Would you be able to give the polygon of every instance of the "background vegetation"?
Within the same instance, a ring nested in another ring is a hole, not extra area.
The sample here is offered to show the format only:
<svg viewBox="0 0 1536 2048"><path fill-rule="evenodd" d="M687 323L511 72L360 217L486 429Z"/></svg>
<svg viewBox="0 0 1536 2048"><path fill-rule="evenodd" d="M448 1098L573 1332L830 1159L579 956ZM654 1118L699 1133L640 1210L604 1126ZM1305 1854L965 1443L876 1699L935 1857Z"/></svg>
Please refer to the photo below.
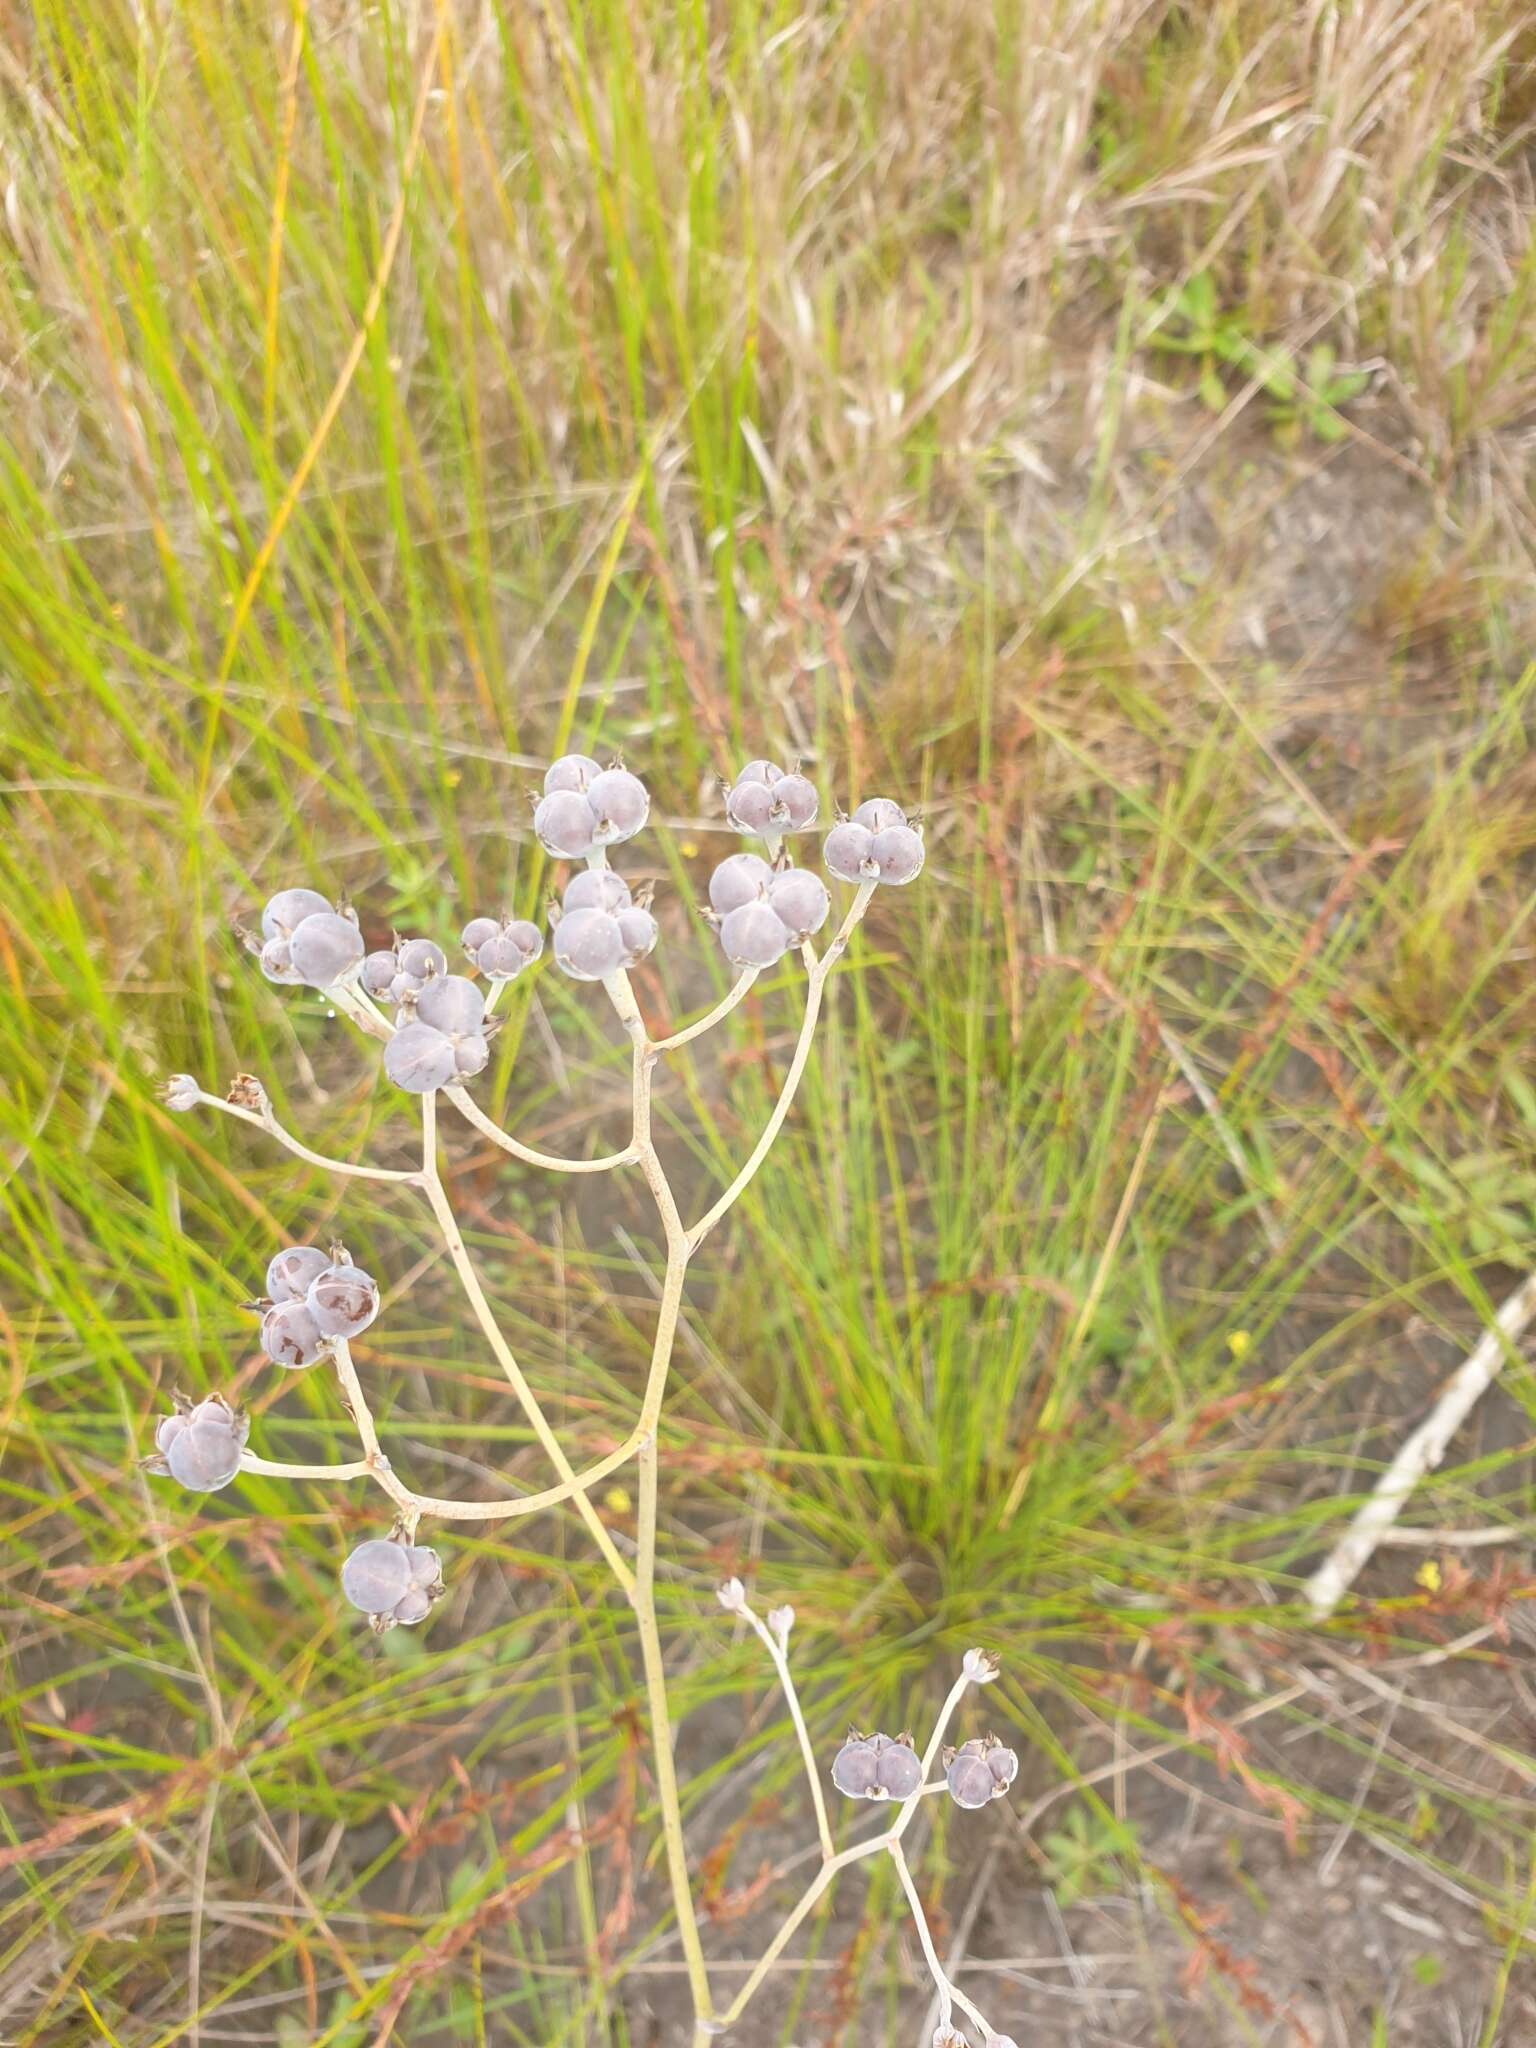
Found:
<svg viewBox="0 0 1536 2048"><path fill-rule="evenodd" d="M794 1602L815 1727L921 1724L966 1643L1000 1650L997 1723L1027 1754L1009 1812L936 1818L922 1879L1018 2035L1060 2041L1488 2044L1527 2039L1533 1698L1521 1670L1533 1385L1515 1364L1412 1512L1425 1543L1384 1552L1338 1623L1307 1626L1299 1579L1534 1250L1532 610L1536 15L1462 0L882 0L808 10L742 1L5 0L0 6L0 592L3 1463L0 2030L12 2042L668 2042L678 2010L626 1617L566 1517L445 1542L452 1595L425 1630L374 1640L339 1609L335 1570L378 1499L254 1480L197 1502L136 1471L172 1387L239 1386L269 1455L326 1455L346 1434L330 1390L258 1369L245 1301L276 1243L341 1230L390 1295L360 1359L420 1486L544 1477L408 1198L337 1191L238 1131L165 1114L157 1078L254 1069L315 1141L390 1162L410 1140L396 1100L318 1003L262 984L230 932L280 883L350 890L374 939L544 897L523 790L553 747L621 748L657 791L664 942L641 986L653 1015L687 1016L724 984L695 906L722 840L714 776L748 752L804 756L830 800L888 791L925 807L928 875L869 920L790 1132L705 1263L667 1424L667 1571L691 1830L722 1956L749 1955L808 1827L779 1701L707 1592L731 1568ZM639 1192L554 1190L456 1131L452 1188L526 1367L587 1450L623 1435L648 1340L650 1224ZM753 2042L918 2038L924 1997L891 1901L856 1880L752 2024ZM546 1144L607 1146L624 1123L624 1070L597 1007L546 972L519 996L481 1099ZM789 973L665 1097L670 1148L702 1190L749 1143L793 1031Z"/></svg>

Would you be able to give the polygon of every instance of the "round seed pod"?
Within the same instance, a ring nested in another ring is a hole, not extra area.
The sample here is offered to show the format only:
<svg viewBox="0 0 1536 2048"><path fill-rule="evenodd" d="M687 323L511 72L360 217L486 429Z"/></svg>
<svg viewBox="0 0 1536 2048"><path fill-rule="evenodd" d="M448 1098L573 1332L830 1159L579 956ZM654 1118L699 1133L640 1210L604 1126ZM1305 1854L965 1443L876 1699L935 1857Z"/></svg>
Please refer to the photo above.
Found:
<svg viewBox="0 0 1536 2048"><path fill-rule="evenodd" d="M399 972L423 983L432 977L447 975L447 956L435 942L422 938L401 940L396 949L396 959Z"/></svg>
<svg viewBox="0 0 1536 2048"><path fill-rule="evenodd" d="M175 1435L165 1451L166 1462L172 1477L191 1491L214 1492L229 1484L238 1472L242 1445L238 1432L226 1421L191 1421Z"/></svg>
<svg viewBox="0 0 1536 2048"><path fill-rule="evenodd" d="M259 1339L262 1351L274 1363L291 1371L313 1366L325 1353L325 1336L315 1319L306 1300L287 1299L275 1302L263 1313Z"/></svg>
<svg viewBox="0 0 1536 2048"><path fill-rule="evenodd" d="M285 1248L273 1256L266 1271L266 1294L274 1303L304 1298L313 1281L330 1267L331 1261L326 1253L311 1245Z"/></svg>
<svg viewBox="0 0 1536 2048"><path fill-rule="evenodd" d="M857 883L878 878L871 859L874 836L864 825L846 820L833 827L823 843L823 858L828 871L841 880Z"/></svg>
<svg viewBox="0 0 1536 2048"><path fill-rule="evenodd" d="M656 920L649 910L632 906L619 911L616 918L625 948L623 965L627 968L635 966L653 950L658 940L659 930Z"/></svg>
<svg viewBox="0 0 1536 2048"><path fill-rule="evenodd" d="M880 882L888 884L904 885L913 881L922 870L925 857L924 843L920 833L904 824L884 828L874 836L870 856L878 869Z"/></svg>
<svg viewBox="0 0 1536 2048"><path fill-rule="evenodd" d="M392 949L379 949L365 955L360 974L361 987L371 996L381 998L389 997L398 971L395 953Z"/></svg>
<svg viewBox="0 0 1536 2048"><path fill-rule="evenodd" d="M993 1740L984 1753L993 1779L996 1794L1000 1795L1009 1789L1017 1775L1019 1760L1015 1751Z"/></svg>
<svg viewBox="0 0 1536 2048"><path fill-rule="evenodd" d="M737 965L764 968L772 965L784 955L791 942L790 932L766 902L753 901L732 910L721 920L719 936L727 958Z"/></svg>
<svg viewBox="0 0 1536 2048"><path fill-rule="evenodd" d="M773 880L773 869L759 856L748 852L729 856L716 867L711 877L708 891L711 908L722 917L751 903L765 900Z"/></svg>
<svg viewBox="0 0 1536 2048"><path fill-rule="evenodd" d="M979 1809L989 1803L997 1790L993 1777L979 1743L967 1743L954 1753L946 1767L946 1781L949 1793L957 1805L969 1810Z"/></svg>
<svg viewBox="0 0 1536 2048"><path fill-rule="evenodd" d="M726 819L737 830L745 833L762 834L771 831L775 800L772 788L764 781L739 779L726 798Z"/></svg>
<svg viewBox="0 0 1536 2048"><path fill-rule="evenodd" d="M412 1585L429 1590L442 1584L441 1560L435 1549L424 1545L411 1545L409 1555Z"/></svg>
<svg viewBox="0 0 1536 2048"><path fill-rule="evenodd" d="M354 973L365 958L365 946L357 925L348 918L332 911L323 911L305 918L295 929L289 942L291 965L306 985L322 990L336 986Z"/></svg>
<svg viewBox="0 0 1536 2048"><path fill-rule="evenodd" d="M597 981L618 970L624 964L625 944L617 919L605 912L593 909L580 909L563 916L554 931L553 950L558 965L576 980Z"/></svg>
<svg viewBox="0 0 1536 2048"><path fill-rule="evenodd" d="M783 774L773 788L775 825L779 831L798 832L808 830L815 824L819 810L819 798L814 784L806 777L796 772Z"/></svg>
<svg viewBox="0 0 1536 2048"><path fill-rule="evenodd" d="M905 1800L918 1790L922 1782L922 1768L920 1759L909 1741L897 1740L888 1743L878 1756L876 1775L876 1789L891 1799Z"/></svg>
<svg viewBox="0 0 1536 2048"><path fill-rule="evenodd" d="M476 1033L464 1036L453 1041L456 1072L460 1079L470 1078L482 1071L488 1061L490 1044L484 1035Z"/></svg>
<svg viewBox="0 0 1536 2048"><path fill-rule="evenodd" d="M891 800L883 798L873 798L858 805L853 814L853 822L865 827L872 835L890 827L905 826L907 821L905 812Z"/></svg>
<svg viewBox="0 0 1536 2048"><path fill-rule="evenodd" d="M481 943L472 956L479 970L491 980L511 980L539 957L543 949L543 937L537 926L525 920L510 920L494 929L491 935Z"/></svg>
<svg viewBox="0 0 1536 2048"><path fill-rule="evenodd" d="M838 1752L831 1767L831 1776L835 1787L847 1796L865 1798L873 1796L877 1777L878 1751L868 1738L851 1735Z"/></svg>
<svg viewBox="0 0 1536 2048"><path fill-rule="evenodd" d="M535 808L533 821L535 833L548 852L561 858L581 858L595 845L595 817L586 796L573 789L558 789L542 799Z"/></svg>
<svg viewBox="0 0 1536 2048"><path fill-rule="evenodd" d="M389 1614L411 1588L411 1572L407 1546L386 1538L367 1539L352 1550L343 1564L341 1578L342 1595L356 1608L368 1615Z"/></svg>
<svg viewBox="0 0 1536 2048"><path fill-rule="evenodd" d="M472 957L479 948L497 935L501 927L498 920L487 917L475 917L466 924L461 934L461 946Z"/></svg>
<svg viewBox="0 0 1536 2048"><path fill-rule="evenodd" d="M332 905L319 891L305 887L280 890L269 899L261 914L261 928L264 939L276 936L288 937L306 917L319 913L332 911Z"/></svg>
<svg viewBox="0 0 1536 2048"><path fill-rule="evenodd" d="M547 768L543 781L544 794L570 791L585 792L592 781L601 771L598 763L590 757L572 752L559 758Z"/></svg>
<svg viewBox="0 0 1536 2048"><path fill-rule="evenodd" d="M283 985L302 985L303 978L292 965L290 940L284 935L274 935L264 942L257 957L261 972L271 982Z"/></svg>
<svg viewBox="0 0 1536 2048"><path fill-rule="evenodd" d="M801 940L819 930L830 912L830 895L820 877L806 869L790 868L776 873L769 889L768 904L795 939Z"/></svg>
<svg viewBox="0 0 1536 2048"><path fill-rule="evenodd" d="M583 909L596 909L615 915L632 904L632 892L623 877L610 867L582 870L573 876L566 886L563 897L563 908L567 912Z"/></svg>
<svg viewBox="0 0 1536 2048"><path fill-rule="evenodd" d="M178 1412L161 1419L157 1425L155 1438L156 1448L163 1454L169 1451L171 1445L188 1425L188 1417Z"/></svg>
<svg viewBox="0 0 1536 2048"><path fill-rule="evenodd" d="M328 1265L309 1286L306 1300L309 1313L322 1336L352 1338L366 1330L379 1313L380 1293L376 1282L369 1274L352 1265Z"/></svg>
<svg viewBox="0 0 1536 2048"><path fill-rule="evenodd" d="M590 781L586 793L594 821L594 843L604 845L628 841L644 827L649 814L650 798L644 784L629 771L616 767L602 771Z"/></svg>
<svg viewBox="0 0 1536 2048"><path fill-rule="evenodd" d="M458 1074L453 1042L443 1033L421 1022L405 1025L385 1045L383 1059L384 1070L392 1081L407 1092L425 1094L450 1085Z"/></svg>
<svg viewBox="0 0 1536 2048"><path fill-rule="evenodd" d="M420 1587L412 1586L402 1596L390 1613L390 1619L397 1624L414 1625L425 1619L432 1604L430 1595Z"/></svg>
<svg viewBox="0 0 1536 2048"><path fill-rule="evenodd" d="M450 1036L475 1034L480 1030L485 1014L485 995L476 984L465 976L444 974L423 985L416 1004L416 1021Z"/></svg>

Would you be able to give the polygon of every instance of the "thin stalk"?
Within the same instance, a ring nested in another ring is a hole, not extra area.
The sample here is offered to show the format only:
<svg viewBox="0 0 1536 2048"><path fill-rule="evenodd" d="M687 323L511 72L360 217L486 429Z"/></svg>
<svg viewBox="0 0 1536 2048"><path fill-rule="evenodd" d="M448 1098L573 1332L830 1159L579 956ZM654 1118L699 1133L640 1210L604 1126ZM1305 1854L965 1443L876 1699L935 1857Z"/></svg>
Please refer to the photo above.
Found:
<svg viewBox="0 0 1536 2048"><path fill-rule="evenodd" d="M435 1096L430 1093L423 1096L423 1161L421 1181L472 1310L493 1353L518 1398L537 1437L563 1481L572 1487L571 1496L592 1537L626 1594L631 1594L635 1579L584 1491L575 1484L577 1475L501 1331L458 1228L454 1213L441 1183L436 1162Z"/></svg>
<svg viewBox="0 0 1536 2048"><path fill-rule="evenodd" d="M817 1760L801 1708L785 1648L769 1626L760 1619L744 1601L739 1610L768 1651L784 1693L799 1746L812 1799L823 1857L829 1859L835 1854Z"/></svg>

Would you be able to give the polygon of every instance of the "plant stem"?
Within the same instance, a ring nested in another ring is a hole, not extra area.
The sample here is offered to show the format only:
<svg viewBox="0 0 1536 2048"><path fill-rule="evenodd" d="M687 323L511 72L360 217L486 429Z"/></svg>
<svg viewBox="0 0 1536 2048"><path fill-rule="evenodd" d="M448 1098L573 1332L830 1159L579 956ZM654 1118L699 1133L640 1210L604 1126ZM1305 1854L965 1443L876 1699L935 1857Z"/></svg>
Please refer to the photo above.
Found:
<svg viewBox="0 0 1536 2048"><path fill-rule="evenodd" d="M571 1487L571 1497L597 1545L627 1595L634 1589L634 1577L584 1491L575 1485L576 1473L499 1327L459 1231L454 1213L442 1186L436 1162L435 1096L430 1093L423 1096L423 1163L421 1181L472 1310L501 1369L514 1390L537 1437L563 1481Z"/></svg>

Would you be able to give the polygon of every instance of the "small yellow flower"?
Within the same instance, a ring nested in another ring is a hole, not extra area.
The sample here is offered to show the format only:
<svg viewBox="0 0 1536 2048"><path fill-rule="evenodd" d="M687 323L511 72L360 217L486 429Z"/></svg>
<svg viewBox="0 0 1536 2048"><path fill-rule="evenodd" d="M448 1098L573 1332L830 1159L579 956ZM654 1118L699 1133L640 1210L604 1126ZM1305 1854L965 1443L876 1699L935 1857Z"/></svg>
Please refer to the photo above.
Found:
<svg viewBox="0 0 1536 2048"><path fill-rule="evenodd" d="M1240 1361L1249 1354L1252 1344L1251 1334L1245 1330L1235 1330L1229 1334L1228 1341L1229 1349L1234 1360Z"/></svg>
<svg viewBox="0 0 1536 2048"><path fill-rule="evenodd" d="M615 1486L608 1490L604 1498L604 1504L613 1514L627 1514L632 1506L631 1497L627 1490L620 1486Z"/></svg>
<svg viewBox="0 0 1536 2048"><path fill-rule="evenodd" d="M689 858L695 857L699 851L699 846L697 842L691 839L685 839L679 842L679 849L683 856Z"/></svg>
<svg viewBox="0 0 1536 2048"><path fill-rule="evenodd" d="M1441 1590L1443 1581L1440 1565L1433 1559L1428 1559L1419 1568L1415 1575L1415 1583L1432 1594Z"/></svg>

